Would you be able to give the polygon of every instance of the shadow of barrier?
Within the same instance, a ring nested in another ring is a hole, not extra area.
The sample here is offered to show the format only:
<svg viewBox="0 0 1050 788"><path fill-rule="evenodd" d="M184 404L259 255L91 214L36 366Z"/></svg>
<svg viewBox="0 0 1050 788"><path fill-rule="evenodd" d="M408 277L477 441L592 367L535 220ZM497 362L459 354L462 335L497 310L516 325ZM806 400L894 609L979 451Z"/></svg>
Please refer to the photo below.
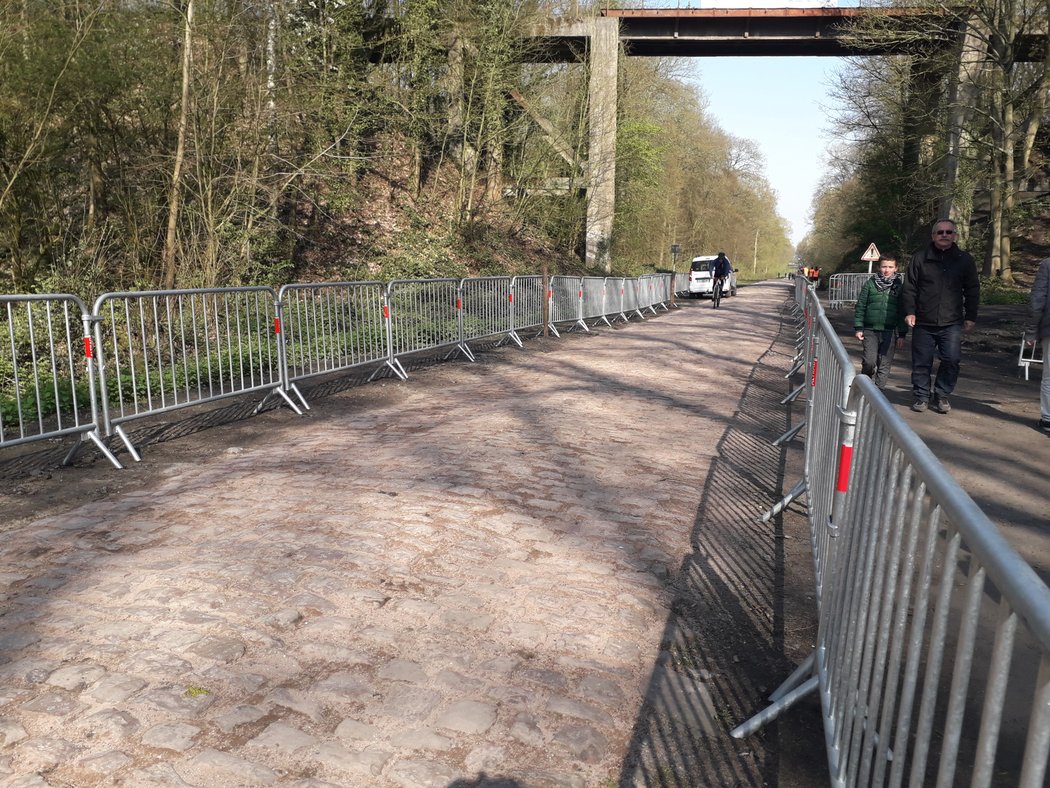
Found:
<svg viewBox="0 0 1050 788"><path fill-rule="evenodd" d="M810 291L805 297L808 342L812 371L807 416L805 478L778 507L806 492L816 575L819 628L815 651L771 696L772 705L731 731L736 738L751 735L808 694L819 692L831 785L1017 785L1033 788L1044 785L1050 748L1050 591L961 488L869 379L846 372L849 359ZM828 365L843 367L828 377Z"/></svg>
<svg viewBox="0 0 1050 788"><path fill-rule="evenodd" d="M749 712L763 695L770 676L786 674L792 667L785 654L785 627L801 628L805 644L812 643L816 625L810 613L812 578L804 569L801 578L784 578L807 564L804 540L792 541L782 528L782 517L770 525L755 516L769 503L770 491L783 487L787 451L769 441L770 426L786 420L783 370L795 353L796 338L792 319L782 320L780 334L752 369L736 412L718 441L716 455L706 478L691 537L691 551L684 559L672 585L674 596L657 657L636 722L618 783L622 786L660 786L668 788L695 788L699 786L776 785L782 751L774 735L743 745L727 735L734 722ZM810 736L795 737L804 754L799 757L807 784L826 784L820 740L820 715L813 709L801 726ZM808 597L803 605L785 598L785 582ZM789 557L784 545L797 545ZM801 533L805 526L794 518Z"/></svg>

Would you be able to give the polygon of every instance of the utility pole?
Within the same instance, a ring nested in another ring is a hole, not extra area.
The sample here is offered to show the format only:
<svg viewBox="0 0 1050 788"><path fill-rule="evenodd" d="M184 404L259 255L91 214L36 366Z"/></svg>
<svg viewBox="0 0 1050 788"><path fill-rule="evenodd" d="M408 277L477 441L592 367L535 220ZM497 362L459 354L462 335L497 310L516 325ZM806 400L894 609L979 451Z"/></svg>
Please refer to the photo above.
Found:
<svg viewBox="0 0 1050 788"><path fill-rule="evenodd" d="M759 235L759 230L756 229L754 245L753 268L753 275L757 275L757 250Z"/></svg>

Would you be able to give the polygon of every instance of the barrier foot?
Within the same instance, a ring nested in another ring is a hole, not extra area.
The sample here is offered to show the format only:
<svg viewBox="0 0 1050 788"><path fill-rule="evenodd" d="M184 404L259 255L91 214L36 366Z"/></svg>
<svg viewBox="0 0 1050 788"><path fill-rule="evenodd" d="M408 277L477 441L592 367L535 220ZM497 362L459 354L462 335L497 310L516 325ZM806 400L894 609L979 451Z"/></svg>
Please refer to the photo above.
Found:
<svg viewBox="0 0 1050 788"><path fill-rule="evenodd" d="M306 410L310 410L310 407L305 398L296 384L292 383L289 388L294 392L300 401L302 405Z"/></svg>
<svg viewBox="0 0 1050 788"><path fill-rule="evenodd" d="M283 389L279 388L274 392L282 398L289 407L298 415L304 415L302 410L297 406Z"/></svg>
<svg viewBox="0 0 1050 788"><path fill-rule="evenodd" d="M114 430L123 442L129 453L135 461L141 461L141 457L126 434L122 427L118 425Z"/></svg>
<svg viewBox="0 0 1050 788"><path fill-rule="evenodd" d="M813 675L813 669L816 657L816 651L811 653L774 692L769 697L770 702L776 702L806 679Z"/></svg>
<svg viewBox="0 0 1050 788"><path fill-rule="evenodd" d="M780 446L792 440L806 425L806 420L802 420L799 424L796 425L772 442L772 446Z"/></svg>
<svg viewBox="0 0 1050 788"><path fill-rule="evenodd" d="M798 373L804 365L804 360L800 358L796 361L792 367L785 375L785 379L787 379Z"/></svg>
<svg viewBox="0 0 1050 788"><path fill-rule="evenodd" d="M523 343L516 331L513 330L508 333L507 337L515 343L519 348L523 348Z"/></svg>
<svg viewBox="0 0 1050 788"><path fill-rule="evenodd" d="M99 451L107 458L116 469L123 469L124 467L101 439L95 430L87 433L80 438L71 449L64 459L61 465L66 466L70 464L77 453L85 438L91 440Z"/></svg>
<svg viewBox="0 0 1050 788"><path fill-rule="evenodd" d="M586 323L583 319L578 319L573 325L573 329L577 326L581 327L584 331L589 333L590 329Z"/></svg>
<svg viewBox="0 0 1050 788"><path fill-rule="evenodd" d="M593 325L592 323L593 327L597 327L600 323L604 322L607 326L612 327L612 325L606 316L603 315L594 321Z"/></svg>
<svg viewBox="0 0 1050 788"><path fill-rule="evenodd" d="M734 738L740 739L760 729L767 723L773 720L800 700L818 689L818 676L813 676L800 686L785 695L780 699L732 730L729 734Z"/></svg>
<svg viewBox="0 0 1050 788"><path fill-rule="evenodd" d="M787 404L794 401L801 394L805 387L805 383L802 383L788 395L783 399L780 402L781 405Z"/></svg>
<svg viewBox="0 0 1050 788"><path fill-rule="evenodd" d="M561 338L561 336L554 324L550 323L548 327L550 332L557 338Z"/></svg>
<svg viewBox="0 0 1050 788"><path fill-rule="evenodd" d="M625 323L629 322L629 319L625 313L621 312L619 315L614 317L614 322L622 320Z"/></svg>
<svg viewBox="0 0 1050 788"><path fill-rule="evenodd" d="M637 314L640 319L644 321L645 317L644 313L640 310L635 310L635 314Z"/></svg>
<svg viewBox="0 0 1050 788"><path fill-rule="evenodd" d="M397 358L390 360L386 360L383 365L377 368L368 378L368 382L372 382L380 373L388 369L392 371L396 377L403 381L407 380L408 376Z"/></svg>
<svg viewBox="0 0 1050 788"><path fill-rule="evenodd" d="M476 362L476 358L472 351L466 343L460 343L457 347L462 354L466 357L472 362Z"/></svg>
<svg viewBox="0 0 1050 788"><path fill-rule="evenodd" d="M253 412L253 415L258 415L269 400L275 396L280 396L291 409L298 415L304 415L302 410L292 401L284 390L280 387L277 387L272 390L258 403ZM301 400L303 395L299 394Z"/></svg>
<svg viewBox="0 0 1050 788"><path fill-rule="evenodd" d="M782 511L792 502L802 494L807 488L805 478L796 484L789 493L769 510L760 518L760 522L767 522L773 517Z"/></svg>

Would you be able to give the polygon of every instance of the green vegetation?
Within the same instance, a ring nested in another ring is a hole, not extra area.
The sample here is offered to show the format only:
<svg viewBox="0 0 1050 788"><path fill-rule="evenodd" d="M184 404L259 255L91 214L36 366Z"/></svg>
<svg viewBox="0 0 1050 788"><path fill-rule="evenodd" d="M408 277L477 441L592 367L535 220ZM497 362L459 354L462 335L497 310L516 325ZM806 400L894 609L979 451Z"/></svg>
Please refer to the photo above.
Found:
<svg viewBox="0 0 1050 788"><path fill-rule="evenodd" d="M985 277L981 276L981 303L990 305L1003 304L1025 304L1029 302L1030 293L1028 289L1008 284L1001 277Z"/></svg>
<svg viewBox="0 0 1050 788"><path fill-rule="evenodd" d="M900 260L929 241L929 229L934 220L948 216L958 223L961 245L972 253L987 280L990 298L1019 299L1010 289L1016 270L1032 268L1045 241L1047 201L1024 203L1032 184L1045 179L1050 158L1050 139L1046 122L1050 113L1050 60L1035 53L1030 62L1015 60L1031 38L1046 35L1050 6L1046 0L979 0L975 3L936 5L938 12L897 26L877 9L858 20L851 33L859 45L901 52L892 56L853 59L836 92L842 109L836 120L840 143L813 205L813 231L798 248L801 259L830 273L861 270L856 262L869 242ZM1030 254L1022 248L1028 235L1036 236Z"/></svg>
<svg viewBox="0 0 1050 788"><path fill-rule="evenodd" d="M531 273L581 273L587 177L605 163L588 161L587 70L583 63L547 63L530 55L536 24L569 13L595 13L600 4L557 0L421 0L417 2L269 3L186 0L178 4L20 0L0 5L0 281L5 292L72 292L91 297L108 290ZM731 139L706 115L699 91L678 75L675 60L621 58L616 230L610 253L614 272L635 274L670 268L670 244L680 244L679 269L689 256L724 247L749 276L780 269L791 252L758 156L745 141Z"/></svg>

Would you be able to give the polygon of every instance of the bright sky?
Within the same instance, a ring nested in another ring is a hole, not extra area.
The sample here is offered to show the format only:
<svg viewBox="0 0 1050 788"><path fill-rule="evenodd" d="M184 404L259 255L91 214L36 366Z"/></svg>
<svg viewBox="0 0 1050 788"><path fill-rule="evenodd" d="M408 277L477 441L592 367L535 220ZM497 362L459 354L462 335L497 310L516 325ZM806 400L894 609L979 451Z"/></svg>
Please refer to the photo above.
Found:
<svg viewBox="0 0 1050 788"><path fill-rule="evenodd" d="M765 175L778 196L778 212L790 225L790 239L796 245L808 232L812 197L825 169L826 152L830 145L828 111L832 106L829 89L842 62L839 58L815 57L743 58L714 57L692 59L697 79L709 101L709 112L723 130L735 136L754 140L766 159Z"/></svg>

